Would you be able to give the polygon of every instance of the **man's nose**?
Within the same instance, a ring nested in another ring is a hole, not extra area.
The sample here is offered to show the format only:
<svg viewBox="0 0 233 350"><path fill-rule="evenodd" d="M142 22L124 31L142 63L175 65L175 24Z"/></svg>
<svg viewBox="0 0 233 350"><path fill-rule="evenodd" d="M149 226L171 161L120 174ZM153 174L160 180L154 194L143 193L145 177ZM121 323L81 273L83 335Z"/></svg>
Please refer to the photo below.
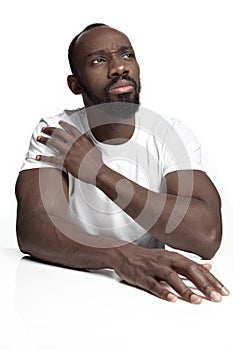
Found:
<svg viewBox="0 0 233 350"><path fill-rule="evenodd" d="M127 67L127 63L122 61L122 60L116 58L112 58L109 64L109 70L108 74L110 78L112 77L119 76L127 74L129 74L129 68Z"/></svg>

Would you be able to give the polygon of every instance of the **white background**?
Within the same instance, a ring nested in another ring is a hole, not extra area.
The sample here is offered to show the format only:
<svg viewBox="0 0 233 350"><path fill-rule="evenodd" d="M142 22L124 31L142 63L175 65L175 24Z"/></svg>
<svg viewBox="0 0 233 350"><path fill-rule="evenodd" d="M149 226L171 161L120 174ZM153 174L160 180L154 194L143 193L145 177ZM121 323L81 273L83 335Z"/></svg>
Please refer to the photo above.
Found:
<svg viewBox="0 0 233 350"><path fill-rule="evenodd" d="M233 53L232 49L233 19L233 1L183 0L145 1L141 2L120 0L115 2L107 0L96 1L48 0L32 1L1 1L0 10L1 55L0 78L1 123L0 127L1 153L0 193L1 197L0 224L0 247L16 247L15 229L16 203L14 192L15 182L33 129L41 117L57 114L66 108L71 109L82 105L81 98L71 94L66 84L66 76L70 73L67 58L67 48L72 38L86 26L94 22L104 22L126 33L134 46L141 68L142 90L141 98L142 106L171 117L176 117L190 127L195 133L202 145L203 161L207 172L219 190L223 203L224 238L220 254L232 250L232 215L233 211L232 196L232 127L231 121L233 117Z"/></svg>

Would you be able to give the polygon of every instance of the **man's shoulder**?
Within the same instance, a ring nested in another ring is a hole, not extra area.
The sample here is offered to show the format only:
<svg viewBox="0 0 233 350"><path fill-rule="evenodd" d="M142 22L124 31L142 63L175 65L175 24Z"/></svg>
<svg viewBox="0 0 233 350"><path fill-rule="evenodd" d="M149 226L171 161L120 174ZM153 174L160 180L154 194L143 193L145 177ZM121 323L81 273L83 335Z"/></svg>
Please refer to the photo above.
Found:
<svg viewBox="0 0 233 350"><path fill-rule="evenodd" d="M140 108L138 115L139 115L139 129L140 129L147 133L147 135L152 135L154 140L155 139L162 144L171 142L172 143L177 142L178 143L187 144L192 143L199 144L195 134L187 124L179 119L174 117L168 116L162 113L158 113L148 109L144 108Z"/></svg>
<svg viewBox="0 0 233 350"><path fill-rule="evenodd" d="M50 126L58 125L58 122L61 120L72 123L72 121L76 120L79 115L79 114L82 109L80 108L71 110L66 109L62 112L58 114L46 117L42 117L39 122L43 122Z"/></svg>
<svg viewBox="0 0 233 350"><path fill-rule="evenodd" d="M165 137L165 136L168 132L171 129L175 128L177 123L181 122L176 118L169 117L164 114L155 112L155 111L148 109L144 108L140 108L137 115L138 115L139 127L143 130L148 132L146 133L156 136L156 135L161 138Z"/></svg>

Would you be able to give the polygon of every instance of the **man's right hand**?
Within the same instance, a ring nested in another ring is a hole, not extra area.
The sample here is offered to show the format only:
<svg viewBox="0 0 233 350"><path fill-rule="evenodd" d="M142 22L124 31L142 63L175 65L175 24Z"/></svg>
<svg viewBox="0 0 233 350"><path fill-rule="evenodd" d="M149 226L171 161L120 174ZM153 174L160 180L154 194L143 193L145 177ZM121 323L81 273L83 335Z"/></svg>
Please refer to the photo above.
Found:
<svg viewBox="0 0 233 350"><path fill-rule="evenodd" d="M118 252L118 258L114 267L117 274L126 282L149 292L163 299L173 302L177 300L179 296L186 301L196 304L200 304L203 297L216 302L221 301L222 297L230 293L223 285L223 284L214 277L209 270L209 266L199 264L189 259L178 253L168 251L161 249L147 249L130 244L116 248ZM184 283L184 277L193 283L196 288L204 295L202 296L193 292L191 288ZM171 286L177 294L169 290Z"/></svg>
<svg viewBox="0 0 233 350"><path fill-rule="evenodd" d="M37 155L36 159L40 161L44 161L57 166L58 165L63 167L73 176L78 179L90 184L96 185L96 180L98 172L104 165L102 158L102 154L87 137L85 134L81 134L77 128L67 122L61 121L59 123L62 128L48 127L43 127L42 132L48 135L50 137L38 136L37 141L52 149L57 149L58 154L54 156Z"/></svg>

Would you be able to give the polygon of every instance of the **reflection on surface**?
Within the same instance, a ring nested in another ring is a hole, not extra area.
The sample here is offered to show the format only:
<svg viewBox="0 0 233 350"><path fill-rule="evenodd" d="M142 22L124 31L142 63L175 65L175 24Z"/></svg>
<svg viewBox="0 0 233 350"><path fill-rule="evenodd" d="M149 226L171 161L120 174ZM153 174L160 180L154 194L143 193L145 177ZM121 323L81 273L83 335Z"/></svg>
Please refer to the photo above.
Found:
<svg viewBox="0 0 233 350"><path fill-rule="evenodd" d="M8 257L1 266L8 276L10 263L13 267L18 267L15 275L15 269L9 282L15 279L14 310L12 306L12 297L5 298L7 308L12 307L10 315L9 324L17 329L9 333L13 344L9 349L56 350L77 349L109 349L114 350L151 348L155 346L163 348L165 340L167 349L174 349L174 341L180 333L182 347L191 350L210 348L228 350L232 349L231 322L223 322L232 308L232 300L231 296L224 299L222 303L213 303L205 301L200 305L196 306L180 301L172 304L159 299L148 293L124 285L115 281L111 271L89 273L43 264L26 258L14 260ZM197 336L193 336L193 329L197 330ZM232 264L227 266L229 275ZM7 315L3 313L3 317Z"/></svg>
<svg viewBox="0 0 233 350"><path fill-rule="evenodd" d="M35 261L28 257L24 257L19 262L16 274L15 287L14 303L16 311L23 322L27 333L29 345L32 345L33 350L62 349L70 348L68 344L74 344L82 342L86 342L86 332L91 329L94 336L96 327L99 323L100 311L106 322L105 329L111 328L112 313L115 307L111 293L107 293L106 282L111 289L111 284L115 283L114 278L114 273L110 270L103 270L93 273L86 271L74 270L45 264ZM96 334L97 338L103 335ZM104 294L106 291L106 298Z"/></svg>
<svg viewBox="0 0 233 350"><path fill-rule="evenodd" d="M19 262L16 277L15 300L15 305L16 309L22 318L27 319L33 319L46 321L53 320L57 321L61 315L69 317L74 316L80 311L80 303L83 309L84 302L87 310L95 308L98 297L94 291L97 283L98 277L114 277L114 273L110 270L98 270L94 274L87 271L75 270L41 263L28 257L23 257ZM85 284L83 282L85 278Z"/></svg>

